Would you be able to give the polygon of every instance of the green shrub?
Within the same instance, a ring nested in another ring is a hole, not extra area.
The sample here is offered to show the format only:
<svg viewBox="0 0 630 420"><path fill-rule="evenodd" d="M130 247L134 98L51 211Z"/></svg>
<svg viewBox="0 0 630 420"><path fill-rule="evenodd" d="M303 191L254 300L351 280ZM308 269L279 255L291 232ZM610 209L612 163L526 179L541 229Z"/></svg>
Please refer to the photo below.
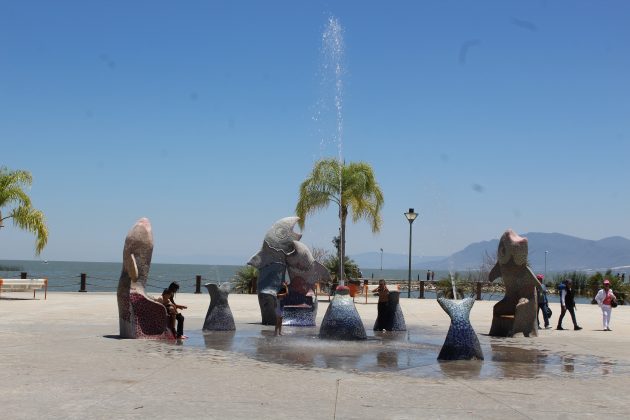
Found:
<svg viewBox="0 0 630 420"><path fill-rule="evenodd" d="M256 293L256 289L258 276L258 271L255 267L247 265L243 267L237 272L232 281L234 288L237 293L248 294Z"/></svg>

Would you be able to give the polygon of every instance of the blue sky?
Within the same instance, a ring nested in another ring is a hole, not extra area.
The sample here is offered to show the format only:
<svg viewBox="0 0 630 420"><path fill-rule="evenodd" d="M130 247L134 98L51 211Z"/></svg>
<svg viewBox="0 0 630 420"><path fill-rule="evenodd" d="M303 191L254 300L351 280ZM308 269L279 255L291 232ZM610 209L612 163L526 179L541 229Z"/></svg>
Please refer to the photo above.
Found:
<svg viewBox="0 0 630 420"><path fill-rule="evenodd" d="M41 258L53 260L119 261L126 232L140 216L151 218L155 237L154 261L224 263L245 260L259 248L266 229L276 220L294 213L299 186L318 158L337 156L332 109L325 105L333 93L323 70L322 35L329 18L334 15L344 28L343 119L342 152L346 161L366 161L372 165L385 196L382 233L373 236L366 222L348 225L347 248L349 254L379 251L407 254L409 226L403 214L411 206L421 214L413 226L414 256L450 255L472 242L497 238L507 227L519 232L559 232L592 240L615 235L630 237L628 183L630 171L630 4L622 1L402 1L398 2L192 1L0 1L0 165L30 170L35 178L31 194L35 206L47 214L51 239ZM338 231L335 207L307 219L303 240L308 245L332 249L331 239ZM0 259L32 259L33 237L10 226L0 232Z"/></svg>

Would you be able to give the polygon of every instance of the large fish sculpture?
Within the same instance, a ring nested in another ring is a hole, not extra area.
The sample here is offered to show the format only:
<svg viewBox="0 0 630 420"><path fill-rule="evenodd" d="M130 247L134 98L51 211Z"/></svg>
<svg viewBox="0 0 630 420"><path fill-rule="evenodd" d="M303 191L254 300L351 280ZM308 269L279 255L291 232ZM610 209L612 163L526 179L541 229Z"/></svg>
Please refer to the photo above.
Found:
<svg viewBox="0 0 630 420"><path fill-rule="evenodd" d="M292 231L299 217L286 217L275 222L266 234L260 251L253 256L247 264L258 269L258 297L263 325L274 325L276 320L275 309L277 292L281 285L285 281L287 269L289 274L289 296L284 300L285 308L284 324L305 326L315 325L315 319L317 308L317 301L314 291L314 284L319 281L326 281L330 278L327 269L314 259L308 247L299 241L302 235Z"/></svg>
<svg viewBox="0 0 630 420"><path fill-rule="evenodd" d="M167 328L167 316L165 307L146 295L145 290L150 268L153 248L153 239L151 223L147 218L140 218L127 234L123 251L123 265L117 290L117 298L119 314L120 337L125 338L173 338L172 334Z"/></svg>
<svg viewBox="0 0 630 420"><path fill-rule="evenodd" d="M527 337L531 335L537 336L537 326L536 315L538 307L536 293L538 282L534 274L527 265L528 249L528 239L520 236L509 228L500 238L497 256L497 262L489 274L489 282L502 278L506 290L504 298L493 306L493 318L489 335L494 336L510 337L518 333L522 333Z"/></svg>

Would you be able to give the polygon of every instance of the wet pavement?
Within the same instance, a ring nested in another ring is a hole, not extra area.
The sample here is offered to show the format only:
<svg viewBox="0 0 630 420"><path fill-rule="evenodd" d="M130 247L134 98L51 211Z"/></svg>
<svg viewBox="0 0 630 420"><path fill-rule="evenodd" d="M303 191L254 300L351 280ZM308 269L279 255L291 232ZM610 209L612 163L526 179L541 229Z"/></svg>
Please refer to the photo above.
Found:
<svg viewBox="0 0 630 420"><path fill-rule="evenodd" d="M182 350L217 350L237 353L260 362L285 365L300 369L323 368L355 373L394 372L413 377L481 379L490 378L586 377L630 373L630 365L626 362L603 357L571 354L538 347L536 342L529 348L522 343L510 345L509 340L479 335L485 360L459 361L438 361L437 356L445 338L434 332L414 329L403 332L375 332L368 329L368 339L364 341L341 341L319 339L317 327L283 327L284 336L275 336L272 328L254 324L239 326L239 331L225 332L211 332L189 331L189 338L180 343L164 342L163 346L181 346Z"/></svg>
<svg viewBox="0 0 630 420"><path fill-rule="evenodd" d="M594 418L628 418L627 391L630 380L630 309L621 306L613 314L613 332L601 331L601 312L597 306L579 305L578 318L584 330L541 330L538 337L493 338L485 334L490 328L493 302L475 302L470 318L481 343L485 361L436 361L451 321L434 300L400 300L409 331L400 333L368 332L370 339L360 342L320 341L317 328L284 327L285 336L273 337L273 326L262 326L256 295L229 296L237 330L231 333L202 333L202 329L209 302L208 295L183 294L178 300L186 304L186 334L191 337L179 345L174 342L118 339L119 321L115 294L49 293L48 300L2 300L0 307L0 368L7 379L0 387L0 400L5 418L18 419L45 418L200 418L285 418L289 416L299 418L363 419L368 418L495 418L499 419ZM365 326L372 326L378 310L375 303L356 305ZM327 304L322 303L318 326Z"/></svg>

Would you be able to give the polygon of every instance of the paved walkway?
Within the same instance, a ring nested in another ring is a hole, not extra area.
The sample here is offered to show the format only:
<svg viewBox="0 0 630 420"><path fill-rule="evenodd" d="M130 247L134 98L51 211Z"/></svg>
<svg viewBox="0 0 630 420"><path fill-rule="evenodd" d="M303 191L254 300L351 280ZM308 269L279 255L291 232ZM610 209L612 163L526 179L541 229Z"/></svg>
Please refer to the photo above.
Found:
<svg viewBox="0 0 630 420"><path fill-rule="evenodd" d="M200 345L201 329L209 301L208 295L179 294L177 303L186 304L186 328L192 339L179 346L174 343L118 339L117 303L114 293L52 293L44 300L28 300L28 294L4 294L0 302L0 403L3 419L38 418L290 418L382 418L405 419L428 418L629 418L630 360L630 306L613 309L612 332L601 332L601 313L596 305L578 305L577 317L583 331L542 330L538 338L495 339L485 335L490 328L492 302L476 302L470 319L482 343L486 360L477 364L440 364L434 361L450 321L434 300L400 299L411 339L389 346L403 346L407 355L436 353L420 366L396 369L318 368L317 357L301 362L299 353L292 364L273 363L244 352L244 347L225 350ZM256 331L259 336L268 337L274 328L259 325L260 316L256 296L230 295L230 305L239 331ZM294 328L286 328L287 336L257 341L291 349L302 333ZM369 304L356 303L366 327L371 327L377 314L373 298ZM426 334L428 344L423 347L414 343ZM321 319L328 304L322 301L317 318ZM394 365L405 365L405 361L395 356ZM372 349L381 342L375 339L366 346ZM339 353L335 357L343 358L343 344ZM553 307L556 322L559 308ZM258 348L260 354L274 353Z"/></svg>

